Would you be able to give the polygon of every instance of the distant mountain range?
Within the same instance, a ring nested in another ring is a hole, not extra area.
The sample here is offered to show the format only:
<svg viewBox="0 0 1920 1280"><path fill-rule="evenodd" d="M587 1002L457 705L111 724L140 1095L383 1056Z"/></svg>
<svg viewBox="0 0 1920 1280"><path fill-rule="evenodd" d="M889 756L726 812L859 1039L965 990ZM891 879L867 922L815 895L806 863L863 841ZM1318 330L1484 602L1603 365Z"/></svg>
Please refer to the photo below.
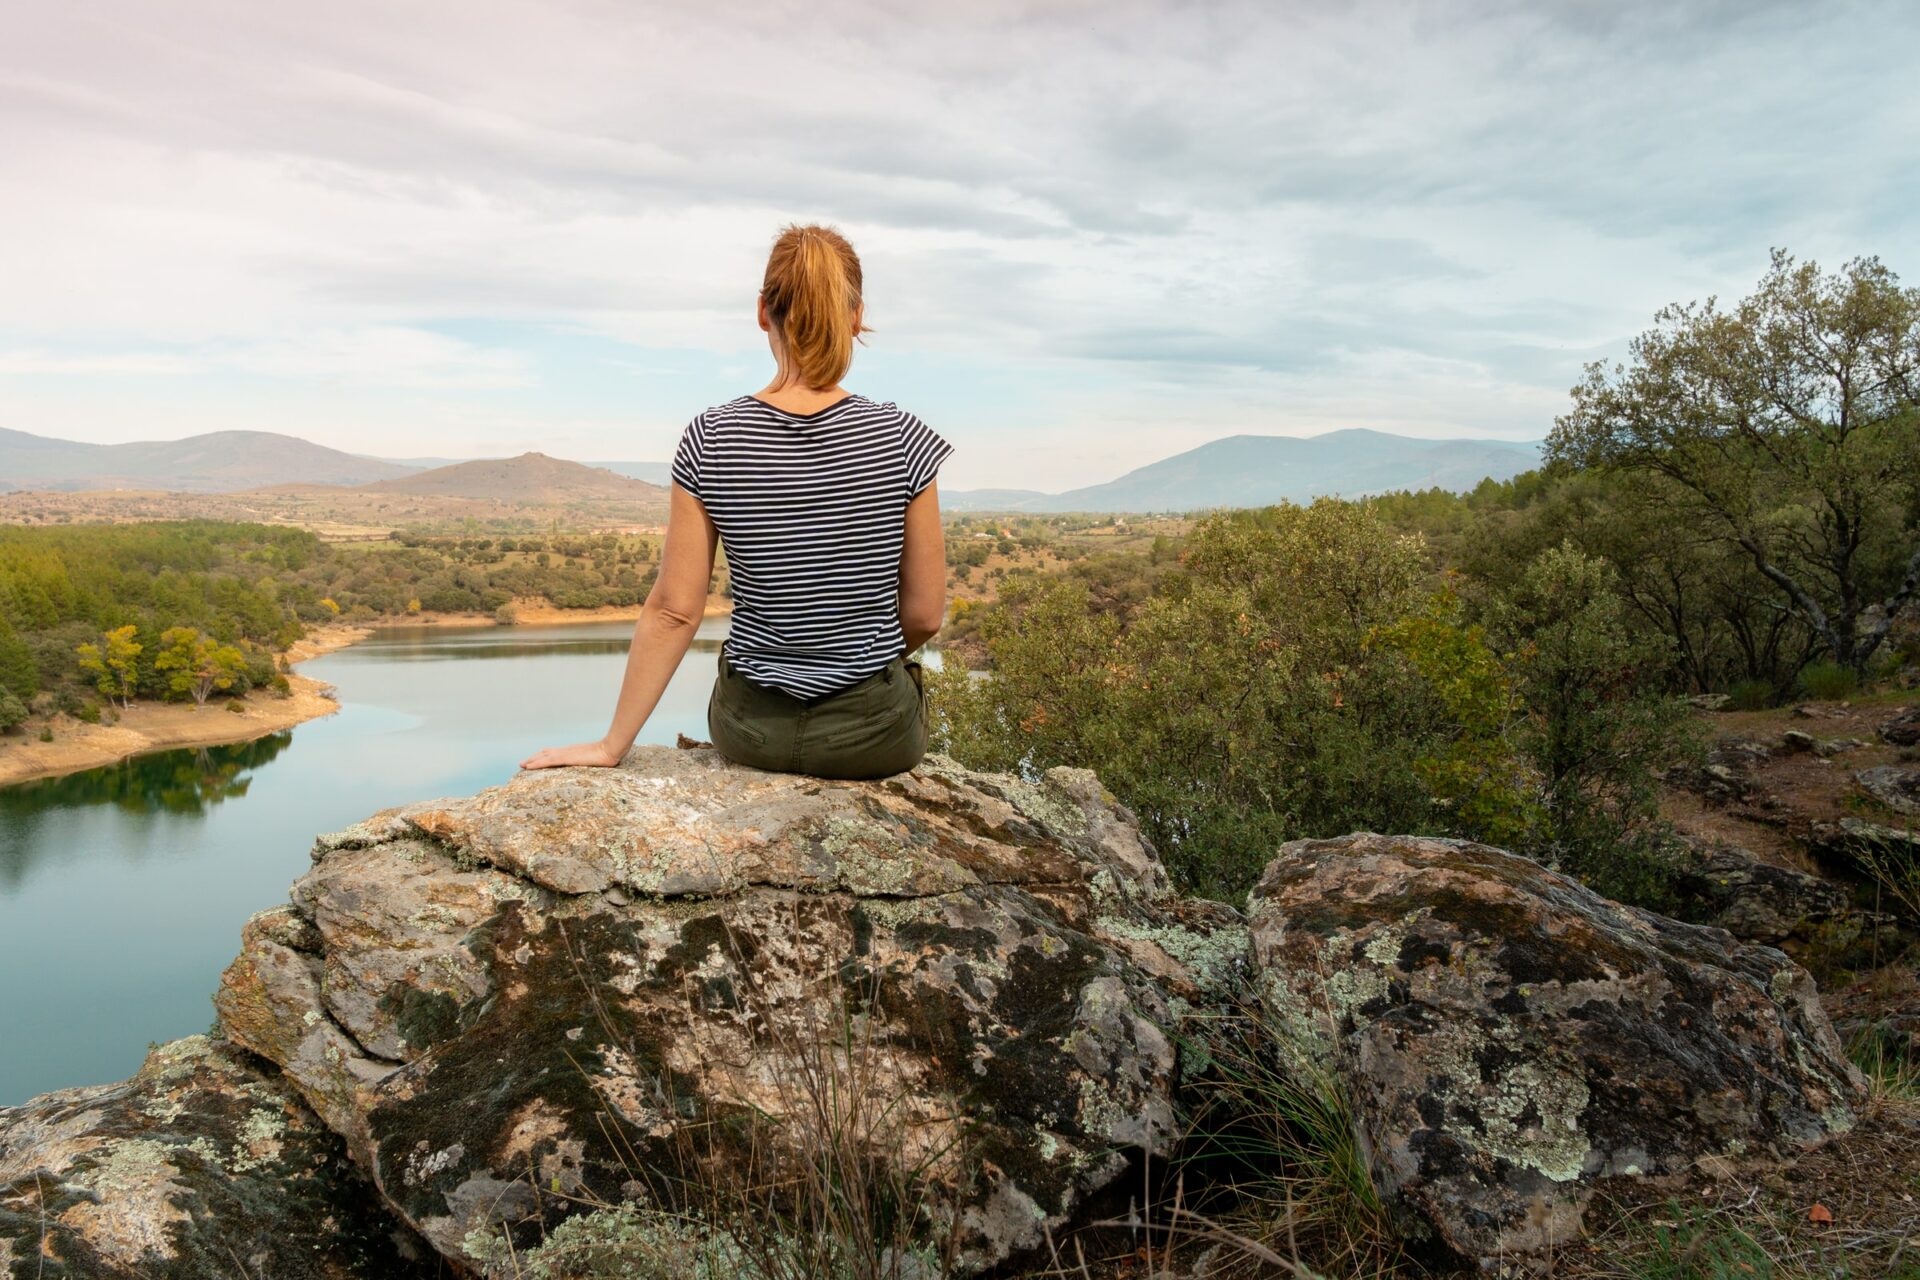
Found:
<svg viewBox="0 0 1920 1280"><path fill-rule="evenodd" d="M331 449L299 438L271 432L223 431L174 440L103 445L60 440L0 428L0 489L98 490L119 489L206 493L228 492L291 483L353 485L407 475L409 468Z"/></svg>
<svg viewBox="0 0 1920 1280"><path fill-rule="evenodd" d="M666 497L664 488L608 470L532 452L512 458L462 462L354 487L365 493L393 493L433 497L477 498L498 501L559 504L595 500L660 500Z"/></svg>
<svg viewBox="0 0 1920 1280"><path fill-rule="evenodd" d="M1309 437L1238 435L1224 438L1131 471L1113 481L1058 493L1005 489L942 491L942 508L955 511L1106 512L1179 512L1221 507L1257 507L1285 501L1299 503L1327 495L1355 498L1401 489L1469 490L1488 477L1501 481L1540 465L1538 443L1462 439L1424 440L1365 429L1344 429Z"/></svg>
<svg viewBox="0 0 1920 1280"><path fill-rule="evenodd" d="M361 457L277 433L229 430L172 441L95 446L0 429L0 489L94 490L107 489L216 493L272 488L325 486L431 497L467 497L509 502L555 502L659 498L668 478L666 461L617 461L586 465L531 452L512 459L457 461L423 458L400 460ZM1469 439L1423 440L1365 429L1343 429L1311 437L1240 435L1223 438L1129 472L1112 481L1056 493L1017 489L945 490L941 505L952 511L1115 512L1183 511L1307 501L1322 495L1359 497L1397 489L1470 489L1486 478L1505 479L1539 465L1539 444Z"/></svg>

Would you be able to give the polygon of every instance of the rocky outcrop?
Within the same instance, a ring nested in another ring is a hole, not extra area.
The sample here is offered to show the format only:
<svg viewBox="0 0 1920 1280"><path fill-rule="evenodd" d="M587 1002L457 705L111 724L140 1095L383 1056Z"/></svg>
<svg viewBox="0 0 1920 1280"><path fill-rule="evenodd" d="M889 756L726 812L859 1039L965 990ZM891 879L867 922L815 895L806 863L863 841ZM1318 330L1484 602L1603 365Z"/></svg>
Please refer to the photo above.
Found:
<svg viewBox="0 0 1920 1280"><path fill-rule="evenodd" d="M952 1256L957 1275L996 1267L1120 1196L1135 1162L1174 1155L1179 1107L1209 1084L1207 1028L1254 1029L1265 1050L1341 1083L1376 1182L1427 1236L1474 1259L1519 1254L1571 1236L1594 1181L1721 1160L1783 1158L1850 1125L1855 1082L1803 971L1777 950L1613 904L1523 858L1464 842L1366 835L1286 845L1254 894L1250 913L1177 897L1133 819L1089 772L1056 768L1034 782L968 771L938 756L893 779L848 784L743 769L697 747L636 749L619 769L527 773L477 796L406 806L319 840L288 904L253 917L216 997L223 1039L194 1038L159 1050L127 1084L55 1094L0 1115L0 1278L261 1275L307 1279L570 1274L559 1258L655 1246L721 1274L741 1272L743 1205L768 1215L823 1162L879 1186L922 1245ZM1809 880L1748 861L1706 864L1715 917L1772 942L1835 903Z"/></svg>
<svg viewBox="0 0 1920 1280"><path fill-rule="evenodd" d="M120 1084L60 1091L0 1113L0 1277L21 1280L85 1277L116 1280L200 1280L215 1276L269 1276L279 1280L355 1280L413 1275L403 1238L344 1156L343 1145L284 1083L226 1045L199 1035L157 1047L134 1078Z"/></svg>
<svg viewBox="0 0 1920 1280"><path fill-rule="evenodd" d="M1879 766L1858 771L1854 777L1863 790L1895 813L1911 817L1920 815L1920 768L1893 766Z"/></svg>
<svg viewBox="0 0 1920 1280"><path fill-rule="evenodd" d="M1779 951L1607 901L1536 863L1486 846L1447 840L1360 835L1286 845L1253 893L1250 909L1256 978L1271 1033L1288 1052L1313 1061L1345 1083L1377 1184L1461 1255L1486 1262L1573 1238L1594 1182L1606 1176L1678 1172L1704 1162L1784 1158L1850 1128L1859 1081L1821 1010L1808 975Z"/></svg>
<svg viewBox="0 0 1920 1280"><path fill-rule="evenodd" d="M581 1204L698 1203L759 1162L804 1161L819 1142L819 1080L844 1095L872 1084L888 1093L855 1136L868 1157L917 1180L928 1221L974 1270L1035 1246L1144 1152L1167 1156L1175 1139L1176 1005L1234 980L1247 939L1235 912L1173 907L1162 867L1128 815L1086 771L1052 770L1037 784L970 772L934 757L913 772L875 783L838 783L732 767L711 751L638 748L618 770L528 773L477 797L402 808L320 841L289 907L255 918L215 1000L228 1035L271 1061L348 1145L389 1204L445 1256L467 1267L496 1254L503 1235L526 1248Z"/></svg>
<svg viewBox="0 0 1920 1280"><path fill-rule="evenodd" d="M1819 977L1872 963L1876 955L1898 953L1904 941L1894 917L1860 907L1848 887L1815 874L1765 863L1744 849L1722 846L1690 850L1692 857L1677 868L1673 887L1679 904L1673 913L1682 920L1724 929L1741 940L1777 947Z"/></svg>

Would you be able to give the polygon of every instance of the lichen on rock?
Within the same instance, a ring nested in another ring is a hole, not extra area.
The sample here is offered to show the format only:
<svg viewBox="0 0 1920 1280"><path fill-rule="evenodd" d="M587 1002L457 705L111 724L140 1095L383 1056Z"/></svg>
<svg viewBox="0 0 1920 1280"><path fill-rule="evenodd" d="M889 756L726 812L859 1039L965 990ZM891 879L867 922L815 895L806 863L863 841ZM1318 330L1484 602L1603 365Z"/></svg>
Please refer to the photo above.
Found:
<svg viewBox="0 0 1920 1280"><path fill-rule="evenodd" d="M92 1280L194 1280L237 1272L302 1280L347 1280L409 1273L406 1239L344 1156L343 1145L284 1083L223 1042L198 1035L153 1048L138 1074L119 1084L59 1091L0 1112L0 1277L86 1277Z"/></svg>
<svg viewBox="0 0 1920 1280"><path fill-rule="evenodd" d="M1267 870L1250 903L1254 964L1269 1031L1345 1084L1377 1184L1391 1199L1422 1217L1448 1246L1468 1258L1486 1260L1537 1250L1573 1238L1593 1182L1601 1177L1680 1172L1704 1160L1784 1159L1850 1128L1859 1084L1803 971L1779 951L1614 903L1526 859L1468 841L1356 835L1287 845Z"/></svg>
<svg viewBox="0 0 1920 1280"><path fill-rule="evenodd" d="M755 1125L759 1140L803 1146L804 1082L822 1070L860 1074L889 1091L887 1132L870 1134L873 1156L920 1171L934 1220L957 1232L963 1266L980 1269L1037 1246L1143 1150L1166 1157L1175 1139L1173 1013L1159 978L1095 928L1094 883L1115 886L1135 914L1168 897L1166 875L1130 817L1085 771L1053 770L1035 783L971 772L936 757L912 773L872 783L838 783L739 768L706 749L638 748L619 769L530 773L477 796L403 808L325 840L285 911L256 918L216 1000L227 1034L271 1060L345 1139L389 1203L444 1256L471 1265L473 1241L503 1239L525 1248L560 1228L577 1202L619 1205L636 1184L667 1173L683 1189L729 1164L729 1143ZM1178 965L1228 969L1245 936L1192 934Z"/></svg>

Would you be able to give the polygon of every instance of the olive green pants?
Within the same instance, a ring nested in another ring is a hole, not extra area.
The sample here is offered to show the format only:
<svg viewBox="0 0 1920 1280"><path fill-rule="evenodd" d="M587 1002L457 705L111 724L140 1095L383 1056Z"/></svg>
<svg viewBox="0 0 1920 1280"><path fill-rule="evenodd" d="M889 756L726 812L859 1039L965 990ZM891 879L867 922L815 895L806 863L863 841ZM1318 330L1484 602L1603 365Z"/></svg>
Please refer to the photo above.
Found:
<svg viewBox="0 0 1920 1280"><path fill-rule="evenodd" d="M870 779L893 775L915 767L927 751L928 711L921 664L897 656L883 669L845 688L815 699L805 699L757 684L735 670L722 651L708 712L710 736L716 748L731 761L763 770L804 774L827 779Z"/></svg>

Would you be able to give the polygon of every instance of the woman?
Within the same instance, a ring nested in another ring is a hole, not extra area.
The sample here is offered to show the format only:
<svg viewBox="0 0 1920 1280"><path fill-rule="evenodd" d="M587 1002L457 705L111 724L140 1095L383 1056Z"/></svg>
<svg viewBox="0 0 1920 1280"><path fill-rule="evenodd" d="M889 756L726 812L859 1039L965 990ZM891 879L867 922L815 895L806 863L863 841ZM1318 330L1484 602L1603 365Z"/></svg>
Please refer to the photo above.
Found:
<svg viewBox="0 0 1920 1280"><path fill-rule="evenodd" d="M945 557L934 476L952 447L912 414L841 388L864 320L861 265L850 244L831 227L788 226L774 243L756 310L777 367L765 389L702 412L684 430L672 463L671 509L660 574L641 612L610 730L597 742L542 750L522 763L525 768L617 765L648 719L703 617L718 539L725 540L735 606L708 712L712 742L727 758L752 767L841 779L883 777L912 768L927 750L927 707L920 665L905 658L935 634L945 617Z"/></svg>

